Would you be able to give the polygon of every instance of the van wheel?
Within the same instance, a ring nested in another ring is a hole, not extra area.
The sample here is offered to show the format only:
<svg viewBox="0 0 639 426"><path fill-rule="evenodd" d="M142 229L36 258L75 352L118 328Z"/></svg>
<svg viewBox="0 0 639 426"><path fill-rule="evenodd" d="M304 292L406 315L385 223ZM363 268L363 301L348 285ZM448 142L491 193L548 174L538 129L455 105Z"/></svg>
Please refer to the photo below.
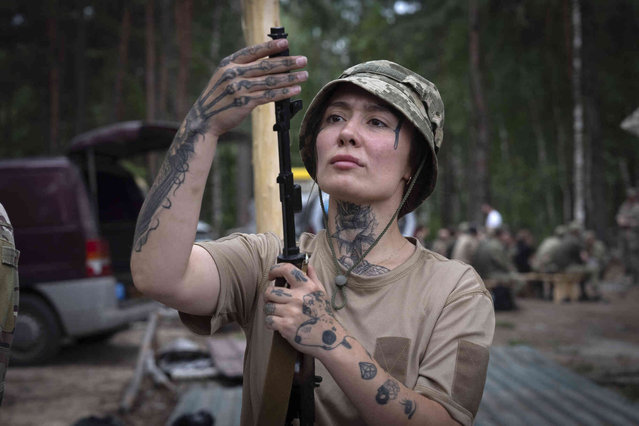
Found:
<svg viewBox="0 0 639 426"><path fill-rule="evenodd" d="M31 365L43 363L57 354L60 348L61 338L61 329L54 313L48 305L39 297L27 294L20 294L18 313L14 338L11 349L11 365Z"/></svg>

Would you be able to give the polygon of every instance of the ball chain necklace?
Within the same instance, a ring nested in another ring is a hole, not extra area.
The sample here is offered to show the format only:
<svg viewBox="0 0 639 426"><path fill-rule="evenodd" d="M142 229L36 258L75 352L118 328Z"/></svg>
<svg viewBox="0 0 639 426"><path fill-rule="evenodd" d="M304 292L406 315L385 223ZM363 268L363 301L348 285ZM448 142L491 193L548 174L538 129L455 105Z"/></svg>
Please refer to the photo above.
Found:
<svg viewBox="0 0 639 426"><path fill-rule="evenodd" d="M327 211L324 204L321 188L319 191L320 202L325 222L326 234L337 274L334 279L334 281L337 291L333 292L331 299L331 305L334 310L339 310L346 306L347 298L345 291L349 275L364 259L378 243L389 228L405 204L425 163L425 158L421 162L414 176L409 179L410 183L408 189L404 195L398 208L380 234L373 242L357 261L352 264L343 274L339 273L340 269L339 263L331 240L332 236L329 236ZM339 292L343 302L338 306L336 302L336 294Z"/></svg>

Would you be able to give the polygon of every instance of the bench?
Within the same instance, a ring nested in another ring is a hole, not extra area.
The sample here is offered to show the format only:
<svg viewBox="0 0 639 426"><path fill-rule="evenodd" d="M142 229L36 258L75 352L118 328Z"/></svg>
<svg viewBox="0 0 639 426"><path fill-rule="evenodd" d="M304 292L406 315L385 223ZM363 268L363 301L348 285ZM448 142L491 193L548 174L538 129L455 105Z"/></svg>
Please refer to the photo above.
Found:
<svg viewBox="0 0 639 426"><path fill-rule="evenodd" d="M581 272L544 273L540 272L531 272L527 273L521 273L516 276L526 283L537 281L543 282L544 294L549 294L552 287L552 298L555 303L560 303L566 300L575 301L579 299L580 295L580 282L585 278L585 274Z"/></svg>

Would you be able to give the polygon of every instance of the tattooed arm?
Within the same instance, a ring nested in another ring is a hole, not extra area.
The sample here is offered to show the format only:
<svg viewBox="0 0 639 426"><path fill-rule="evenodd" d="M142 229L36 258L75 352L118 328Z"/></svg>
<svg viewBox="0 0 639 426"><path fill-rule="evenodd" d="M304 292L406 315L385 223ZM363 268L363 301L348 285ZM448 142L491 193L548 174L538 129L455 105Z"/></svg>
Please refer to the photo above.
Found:
<svg viewBox="0 0 639 426"><path fill-rule="evenodd" d="M205 315L211 313L217 305L220 283L215 263L203 249L193 245L205 185L215 153L218 137L239 124L256 106L296 95L300 90L299 83L307 79L307 72L287 73L306 65L306 57L267 57L286 49L288 42L284 38L245 48L224 59L214 73L207 86L191 108L181 125L140 211L135 231L131 261L131 269L136 287L149 296L186 313Z"/></svg>
<svg viewBox="0 0 639 426"><path fill-rule="evenodd" d="M355 336L350 335L334 315L329 301L312 267L308 266L308 276L291 264L276 264L270 271L269 278L285 277L291 288L271 287L264 293L265 303L264 307L267 327L280 333L298 351L310 354L322 362L338 385L349 398L368 425L411 425L454 425L458 424L440 404L408 388L384 371L359 342Z"/></svg>

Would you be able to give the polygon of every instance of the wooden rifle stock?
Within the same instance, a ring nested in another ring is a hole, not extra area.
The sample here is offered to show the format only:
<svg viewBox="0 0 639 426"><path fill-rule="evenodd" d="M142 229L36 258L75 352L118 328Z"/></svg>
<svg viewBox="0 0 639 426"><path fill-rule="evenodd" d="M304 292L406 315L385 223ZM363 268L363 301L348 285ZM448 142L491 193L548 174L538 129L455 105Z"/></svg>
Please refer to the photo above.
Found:
<svg viewBox="0 0 639 426"><path fill-rule="evenodd" d="M259 424L276 426L293 424L293 419L298 419L301 426L313 425L315 418L314 389L321 379L315 376L314 357L295 351L279 333L274 333L262 400L262 405ZM273 129L278 135L278 142L280 173L277 178L280 190L280 198L282 209L284 240L283 251L278 257L278 263L291 263L305 271L306 254L300 252L296 242L294 214L302 209L301 187L295 184L291 168L289 131L291 117L302 108L301 100L284 99L275 103L276 122ZM279 39L288 37L283 27L272 27L269 37ZM275 286L288 287L287 282L283 279L276 279ZM289 56L289 49L272 56Z"/></svg>

